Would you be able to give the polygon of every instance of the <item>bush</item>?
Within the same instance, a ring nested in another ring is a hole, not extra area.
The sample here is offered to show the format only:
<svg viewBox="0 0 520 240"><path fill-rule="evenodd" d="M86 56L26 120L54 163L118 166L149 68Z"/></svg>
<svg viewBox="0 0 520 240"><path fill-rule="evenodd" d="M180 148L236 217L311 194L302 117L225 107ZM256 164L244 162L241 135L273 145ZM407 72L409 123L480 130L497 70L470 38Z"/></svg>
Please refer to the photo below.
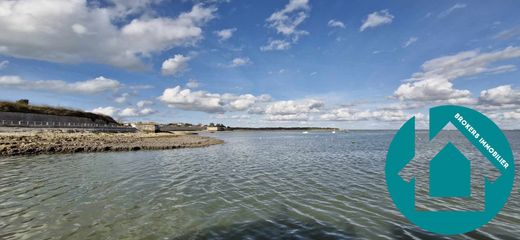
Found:
<svg viewBox="0 0 520 240"><path fill-rule="evenodd" d="M17 100L16 103L17 104L29 105L29 100L27 99L19 99L21 100Z"/></svg>

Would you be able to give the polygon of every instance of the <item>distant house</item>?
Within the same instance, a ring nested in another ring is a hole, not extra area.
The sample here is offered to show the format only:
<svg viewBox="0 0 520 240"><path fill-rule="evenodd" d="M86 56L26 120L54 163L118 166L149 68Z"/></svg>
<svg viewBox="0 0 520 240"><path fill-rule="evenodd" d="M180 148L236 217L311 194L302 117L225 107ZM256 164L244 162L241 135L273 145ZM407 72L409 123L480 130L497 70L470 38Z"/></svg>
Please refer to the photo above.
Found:
<svg viewBox="0 0 520 240"><path fill-rule="evenodd" d="M157 132L159 131L159 127L158 124L151 122L147 123L135 123L131 125L140 131L143 132Z"/></svg>
<svg viewBox="0 0 520 240"><path fill-rule="evenodd" d="M207 126L206 130L209 131L223 131L224 129L224 127L222 126Z"/></svg>

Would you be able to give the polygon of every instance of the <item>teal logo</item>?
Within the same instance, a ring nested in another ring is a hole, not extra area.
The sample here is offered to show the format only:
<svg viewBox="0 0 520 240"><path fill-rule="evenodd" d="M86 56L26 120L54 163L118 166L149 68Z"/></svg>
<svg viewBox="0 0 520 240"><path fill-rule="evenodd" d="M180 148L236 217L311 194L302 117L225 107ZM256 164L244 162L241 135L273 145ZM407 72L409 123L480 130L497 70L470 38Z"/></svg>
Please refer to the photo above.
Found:
<svg viewBox="0 0 520 240"><path fill-rule="evenodd" d="M515 175L513 153L505 136L494 122L476 110L460 106L449 105L431 108L429 112L429 131L420 133L416 130L414 117L408 120L398 131L390 144L386 160L385 172L388 190L392 199L399 210L404 216L416 225L424 229L435 233L447 235L464 233L474 230L487 223L495 217L506 203L512 189ZM420 152L422 146L431 146L436 151ZM454 141L449 136L458 135L466 144L460 145L460 140ZM475 150L470 154L464 154L471 149ZM472 204L465 204L468 200ZM472 208L466 206L478 206Z"/></svg>

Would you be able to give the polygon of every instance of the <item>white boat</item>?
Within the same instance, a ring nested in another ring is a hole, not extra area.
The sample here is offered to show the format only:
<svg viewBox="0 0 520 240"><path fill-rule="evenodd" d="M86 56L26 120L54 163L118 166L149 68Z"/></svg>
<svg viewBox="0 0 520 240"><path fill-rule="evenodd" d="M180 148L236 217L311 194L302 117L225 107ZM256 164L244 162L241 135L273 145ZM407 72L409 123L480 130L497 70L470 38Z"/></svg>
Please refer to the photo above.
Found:
<svg viewBox="0 0 520 240"><path fill-rule="evenodd" d="M308 134L308 131L303 131L302 134Z"/></svg>
<svg viewBox="0 0 520 240"><path fill-rule="evenodd" d="M335 131L330 132L333 134L334 134L337 132Z"/></svg>

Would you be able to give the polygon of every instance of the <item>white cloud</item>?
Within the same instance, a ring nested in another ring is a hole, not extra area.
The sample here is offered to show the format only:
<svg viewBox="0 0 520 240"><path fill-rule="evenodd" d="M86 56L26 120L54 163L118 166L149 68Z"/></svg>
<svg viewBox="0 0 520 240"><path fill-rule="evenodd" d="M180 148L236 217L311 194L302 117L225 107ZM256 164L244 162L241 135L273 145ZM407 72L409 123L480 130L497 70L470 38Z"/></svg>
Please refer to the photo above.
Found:
<svg viewBox="0 0 520 240"><path fill-rule="evenodd" d="M203 91L193 91L193 92L189 89L183 89L179 86L175 86L177 87L165 89L163 93L158 99L169 105L169 106L191 111L201 111L211 113L224 112L224 104L221 98L220 94L214 94Z"/></svg>
<svg viewBox="0 0 520 240"><path fill-rule="evenodd" d="M265 113L265 107L263 106L252 106L252 107L248 109L247 113L249 114L253 114L260 115Z"/></svg>
<svg viewBox="0 0 520 240"><path fill-rule="evenodd" d="M254 96L250 94L244 94L246 95L241 95L237 98L236 99L231 101L229 104L232 108L240 111L241 110L245 110L251 107L257 100L258 99Z"/></svg>
<svg viewBox="0 0 520 240"><path fill-rule="evenodd" d="M423 102L408 102L398 101L400 102L393 103L389 103L382 106L377 107L377 110L388 110L392 111L399 110L404 110L417 109L426 106L427 104Z"/></svg>
<svg viewBox="0 0 520 240"><path fill-rule="evenodd" d="M16 87L23 86L25 82L21 77L17 76L0 76L0 86L5 87Z"/></svg>
<svg viewBox="0 0 520 240"><path fill-rule="evenodd" d="M241 111L246 110L252 107L255 103L262 102L267 102L271 100L271 98L269 95L265 95L255 96L251 94L245 94L237 96L229 94L224 94L222 99L225 99L229 101L229 105L232 110Z"/></svg>
<svg viewBox="0 0 520 240"><path fill-rule="evenodd" d="M91 112L108 116L115 117L118 110L114 107L108 106L110 107L99 107L92 110Z"/></svg>
<svg viewBox="0 0 520 240"><path fill-rule="evenodd" d="M137 14L142 12L148 10L149 6L151 5L160 3L160 2L164 0L107 0L110 2L114 4L115 5L113 9L112 8L112 13L115 17L119 18L123 18L131 14Z"/></svg>
<svg viewBox="0 0 520 240"><path fill-rule="evenodd" d="M235 31L237 31L237 29L235 28L227 28L229 29L224 29L217 31L214 32L219 38L220 41L224 41L227 40L232 37Z"/></svg>
<svg viewBox="0 0 520 240"><path fill-rule="evenodd" d="M345 24L342 22L338 20L332 19L330 20L329 21L327 25L330 27L332 27L345 28Z"/></svg>
<svg viewBox="0 0 520 240"><path fill-rule="evenodd" d="M513 38L518 37L520 36L520 26L519 26L514 27L514 28L502 31L494 37L496 39L505 40Z"/></svg>
<svg viewBox="0 0 520 240"><path fill-rule="evenodd" d="M367 110L361 110L349 108L338 108L331 111L320 116L320 120L333 121L361 121L370 120L385 121L389 122L393 121L397 121L401 122L406 120L413 116L412 114L408 114L400 110L396 110L392 111L388 110L377 110L373 111ZM424 114L418 113L414 115L418 118L424 118Z"/></svg>
<svg viewBox="0 0 520 240"><path fill-rule="evenodd" d="M121 104L127 102L129 97L130 97L130 94L128 93L122 93L122 94L114 99L114 101Z"/></svg>
<svg viewBox="0 0 520 240"><path fill-rule="evenodd" d="M394 96L401 100L428 101L446 101L450 103L465 104L471 104L476 103L476 99L471 98L471 92L468 90L459 90L454 88L452 81L459 78L473 76L484 73L493 74L516 70L515 65L502 65L491 67L489 65L498 61L520 57L520 48L514 47L508 47L502 50L485 53L481 53L477 50L462 52L452 55L436 58L425 62L422 66L423 71L414 74L394 92Z"/></svg>
<svg viewBox="0 0 520 240"><path fill-rule="evenodd" d="M286 50L290 48L291 46L291 42L284 40L269 40L267 45L263 46L260 47L261 51L282 50Z"/></svg>
<svg viewBox="0 0 520 240"><path fill-rule="evenodd" d="M228 115L222 114L218 114L214 117L217 119L237 119L239 120L248 119L252 118L248 115Z"/></svg>
<svg viewBox="0 0 520 240"><path fill-rule="evenodd" d="M507 111L498 111L487 113L486 115L495 120L501 125L501 127L505 125L509 125L509 128L514 129L518 129L518 120L520 120L520 110L519 108Z"/></svg>
<svg viewBox="0 0 520 240"><path fill-rule="evenodd" d="M367 29L367 28L371 28L386 24L390 24L393 20L395 16L391 15L387 9L381 11L370 13L364 21L360 28L360 31L363 31Z"/></svg>
<svg viewBox="0 0 520 240"><path fill-rule="evenodd" d="M318 112L324 105L322 101L314 99L306 99L302 100L296 100L280 101L274 102L268 105L265 112L266 114L275 115L286 115L302 113Z"/></svg>
<svg viewBox="0 0 520 240"><path fill-rule="evenodd" d="M309 114L305 113L298 113L296 114L277 115L266 115L266 119L270 121L305 121L309 120Z"/></svg>
<svg viewBox="0 0 520 240"><path fill-rule="evenodd" d="M200 111L210 113L223 113L227 111L244 111L251 107L257 103L270 101L270 95L265 95L255 96L251 94L236 95L227 93L223 94L211 93L204 91L193 91L190 89L183 89L179 86L175 86L177 87L165 89L162 95L157 99L169 105L168 106L190 111Z"/></svg>
<svg viewBox="0 0 520 240"><path fill-rule="evenodd" d="M439 18L443 18L449 15L454 11L458 9L466 8L468 6L465 4L461 3L457 3L451 7L450 8L443 11L438 15Z"/></svg>
<svg viewBox="0 0 520 240"><path fill-rule="evenodd" d="M288 36L305 34L305 31L297 30L298 25L300 25L308 16L307 12L310 8L308 4L308 0L290 0L288 4L282 10L274 12L266 21L269 23L271 27L277 30L277 32Z"/></svg>
<svg viewBox="0 0 520 240"><path fill-rule="evenodd" d="M318 113L324 107L324 103L322 101L314 99L304 99L302 100L295 100L279 101L270 103L266 106L264 110L260 109L251 109L250 113L255 114L265 114L266 119L272 121L305 121L310 119L310 113Z"/></svg>
<svg viewBox="0 0 520 240"><path fill-rule="evenodd" d="M148 100L140 100L142 101L138 101L136 105L139 108L143 108L148 105L152 105L153 103L152 101Z"/></svg>
<svg viewBox="0 0 520 240"><path fill-rule="evenodd" d="M191 79L186 83L186 87L188 88L195 89L193 88L198 88L200 84L199 83L199 82L193 79Z"/></svg>
<svg viewBox="0 0 520 240"><path fill-rule="evenodd" d="M416 37L410 37L403 45L402 47L405 48L409 47L411 45L417 41L419 39Z"/></svg>
<svg viewBox="0 0 520 240"><path fill-rule="evenodd" d="M3 60L5 61L1 61L0 64L0 70L4 69L9 65L9 61L7 60Z"/></svg>
<svg viewBox="0 0 520 240"><path fill-rule="evenodd" d="M483 73L501 73L516 70L515 65L503 65L489 68L488 65L497 61L505 60L520 57L520 48L516 47L508 47L504 49L486 53L482 53L478 50L467 51L458 53L453 55L446 56L433 59L426 62L422 65L423 72L415 73L410 80L419 80L434 76L443 76L450 80L457 78L476 75Z"/></svg>
<svg viewBox="0 0 520 240"><path fill-rule="evenodd" d="M510 85L503 85L490 89L481 91L479 100L483 103L486 104L499 106L506 105L506 106L511 104L520 105L520 89L515 89Z"/></svg>
<svg viewBox="0 0 520 240"><path fill-rule="evenodd" d="M177 54L172 58L170 58L164 61L162 65L162 73L165 75L176 75L186 70L188 66L188 64L187 64L191 59L191 57L185 56L181 54Z"/></svg>
<svg viewBox="0 0 520 240"><path fill-rule="evenodd" d="M87 29L87 28L80 24L74 24L72 25L72 29L76 34L83 35L81 34L86 34L88 30Z"/></svg>
<svg viewBox="0 0 520 240"><path fill-rule="evenodd" d="M281 10L277 11L270 15L266 20L270 28L276 29L277 33L281 34L287 38L283 40L270 40L266 46L261 47L262 51L275 50L285 50L289 48L291 44L298 42L299 38L304 35L308 35L307 31L297 29L300 24L309 16L310 7L307 0L290 0L288 4Z"/></svg>
<svg viewBox="0 0 520 240"><path fill-rule="evenodd" d="M397 90L393 93L397 98L401 100L429 101L447 100L462 99L469 99L471 96L471 92L468 90L458 90L453 88L453 83L444 78L429 78L420 81L414 82L405 83L399 86Z"/></svg>
<svg viewBox="0 0 520 240"><path fill-rule="evenodd" d="M142 116L150 115L155 113L158 112L153 109L149 108L144 108L139 110L139 115Z"/></svg>
<svg viewBox="0 0 520 240"><path fill-rule="evenodd" d="M150 108L141 108L127 107L122 109L110 106L107 107L99 107L92 110L91 112L99 114L110 116L116 119L123 119L137 117L141 117L151 115L158 112Z"/></svg>
<svg viewBox="0 0 520 240"><path fill-rule="evenodd" d="M118 16L122 10L138 13L135 9L148 6L150 1L131 1L127 3L118 0L114 7L104 7L94 4L87 4L87 0L57 0L51 1L19 0L17 1L0 1L0 10L0 53L4 55L63 63L95 62L133 69L144 67L142 59L159 52L179 46L189 46L195 44L202 36L202 26L214 17L215 7L206 7L201 4L194 5L190 11L182 13L175 18L163 17L152 17L147 13L128 22Z"/></svg>
<svg viewBox="0 0 520 240"><path fill-rule="evenodd" d="M230 64L229 63L229 67L238 67L250 64L251 62L249 58L245 57L246 58L234 58Z"/></svg>
<svg viewBox="0 0 520 240"><path fill-rule="evenodd" d="M125 108L118 113L118 116L123 117L135 117L139 115L138 111L134 108L128 107L129 108Z"/></svg>
<svg viewBox="0 0 520 240"><path fill-rule="evenodd" d="M506 120L520 120L520 109L515 109L517 110L502 113L502 118Z"/></svg>
<svg viewBox="0 0 520 240"><path fill-rule="evenodd" d="M67 82L60 80L41 80L33 81L25 80L18 76L0 76L0 86L5 87L9 87L30 90L41 90L59 92L79 93L84 94L91 94L103 92L108 91L115 91L123 85L119 81L111 79L106 78L102 76L92 79L84 81L71 82Z"/></svg>

